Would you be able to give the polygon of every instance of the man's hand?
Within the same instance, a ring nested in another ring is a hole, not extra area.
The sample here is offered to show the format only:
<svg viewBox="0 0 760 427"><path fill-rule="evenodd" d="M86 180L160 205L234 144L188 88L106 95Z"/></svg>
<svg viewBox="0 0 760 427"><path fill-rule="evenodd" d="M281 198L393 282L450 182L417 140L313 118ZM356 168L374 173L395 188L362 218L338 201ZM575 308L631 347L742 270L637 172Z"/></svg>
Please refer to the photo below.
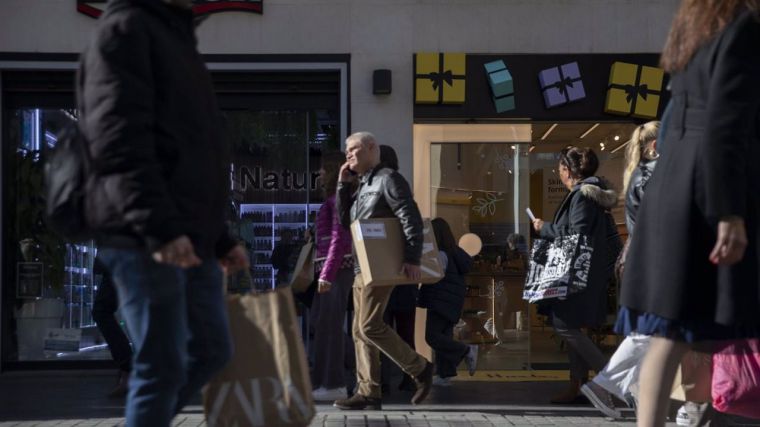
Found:
<svg viewBox="0 0 760 427"><path fill-rule="evenodd" d="M732 217L721 220L718 225L717 238L715 246L708 259L716 265L732 265L738 262L743 258L747 244L747 237L744 219L737 217Z"/></svg>
<svg viewBox="0 0 760 427"><path fill-rule="evenodd" d="M350 167L348 162L345 162L341 167L339 173L339 182L350 182L354 180L355 176L352 172L351 173Z"/></svg>
<svg viewBox="0 0 760 427"><path fill-rule="evenodd" d="M201 259L195 254L193 244L186 235L182 235L166 244L152 254L152 258L158 263L166 264L182 268L188 268L198 266L202 263Z"/></svg>
<svg viewBox="0 0 760 427"><path fill-rule="evenodd" d="M533 227L536 232L540 232L544 224L544 221L541 219L537 218L532 221L532 223Z"/></svg>
<svg viewBox="0 0 760 427"><path fill-rule="evenodd" d="M231 249L220 261L222 269L225 275L230 275L242 270L249 268L250 265L247 251L242 245L238 244Z"/></svg>
<svg viewBox="0 0 760 427"><path fill-rule="evenodd" d="M320 279L319 281L318 279L318 287L317 292L321 294L322 293L326 293L330 291L332 287L332 285L330 282L326 281Z"/></svg>
<svg viewBox="0 0 760 427"><path fill-rule="evenodd" d="M421 270L419 265L415 265L407 263L402 264L402 271L414 284L420 279L421 275Z"/></svg>

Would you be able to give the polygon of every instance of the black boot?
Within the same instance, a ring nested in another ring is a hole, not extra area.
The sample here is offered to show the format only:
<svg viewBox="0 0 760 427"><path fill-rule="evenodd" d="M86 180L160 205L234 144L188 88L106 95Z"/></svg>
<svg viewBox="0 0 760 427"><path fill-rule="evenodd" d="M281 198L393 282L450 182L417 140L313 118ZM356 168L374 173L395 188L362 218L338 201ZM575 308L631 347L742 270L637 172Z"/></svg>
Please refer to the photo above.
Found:
<svg viewBox="0 0 760 427"><path fill-rule="evenodd" d="M426 361L426 365L424 369L415 379L415 384L417 389L415 393L412 398L411 403L416 405L423 401L427 396L432 386L433 374L433 364Z"/></svg>

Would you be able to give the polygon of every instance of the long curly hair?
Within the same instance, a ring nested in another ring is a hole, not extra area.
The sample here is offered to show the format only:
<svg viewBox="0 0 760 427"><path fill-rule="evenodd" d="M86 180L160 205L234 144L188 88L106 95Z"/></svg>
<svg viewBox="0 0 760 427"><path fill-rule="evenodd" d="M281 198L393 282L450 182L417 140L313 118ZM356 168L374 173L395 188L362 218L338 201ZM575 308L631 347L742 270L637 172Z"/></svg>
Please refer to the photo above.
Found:
<svg viewBox="0 0 760 427"><path fill-rule="evenodd" d="M699 48L719 33L741 13L747 10L752 11L756 14L760 13L760 0L683 0L674 18L660 61L661 66L667 71L671 73L683 70L695 54Z"/></svg>

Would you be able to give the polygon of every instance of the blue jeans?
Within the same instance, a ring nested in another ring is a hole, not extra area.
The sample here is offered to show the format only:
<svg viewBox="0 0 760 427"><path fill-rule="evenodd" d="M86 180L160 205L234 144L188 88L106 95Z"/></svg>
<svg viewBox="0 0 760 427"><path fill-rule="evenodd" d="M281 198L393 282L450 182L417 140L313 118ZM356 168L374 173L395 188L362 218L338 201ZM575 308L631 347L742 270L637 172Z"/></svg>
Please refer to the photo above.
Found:
<svg viewBox="0 0 760 427"><path fill-rule="evenodd" d="M122 312L135 348L126 409L126 427L168 427L173 417L204 384L229 361L232 352L222 286L222 274L217 260L205 260L201 266L188 269L181 269L154 262L146 251L101 248L98 255L111 273L118 292Z"/></svg>

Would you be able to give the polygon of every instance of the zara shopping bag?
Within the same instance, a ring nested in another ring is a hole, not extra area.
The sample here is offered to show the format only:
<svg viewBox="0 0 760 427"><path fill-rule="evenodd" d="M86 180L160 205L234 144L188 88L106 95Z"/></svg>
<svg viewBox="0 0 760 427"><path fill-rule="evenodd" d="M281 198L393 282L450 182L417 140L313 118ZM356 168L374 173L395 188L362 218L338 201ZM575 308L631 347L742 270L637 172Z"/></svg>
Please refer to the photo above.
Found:
<svg viewBox="0 0 760 427"><path fill-rule="evenodd" d="M554 298L563 298L586 289L593 249L587 236L577 234L573 235L558 237L552 240L535 239L534 242L529 265L529 269L522 298L532 303L542 300Z"/></svg>
<svg viewBox="0 0 760 427"><path fill-rule="evenodd" d="M291 288L285 287L266 292L227 296L227 304L231 335L235 346L231 362L204 387L203 401L208 427L268 427L272 426L293 427L308 426L315 413L307 362L296 318Z"/></svg>
<svg viewBox="0 0 760 427"><path fill-rule="evenodd" d="M721 350L713 355L712 361L713 365L712 388L713 407L720 412L752 418L760 419L760 339L733 340Z"/></svg>

